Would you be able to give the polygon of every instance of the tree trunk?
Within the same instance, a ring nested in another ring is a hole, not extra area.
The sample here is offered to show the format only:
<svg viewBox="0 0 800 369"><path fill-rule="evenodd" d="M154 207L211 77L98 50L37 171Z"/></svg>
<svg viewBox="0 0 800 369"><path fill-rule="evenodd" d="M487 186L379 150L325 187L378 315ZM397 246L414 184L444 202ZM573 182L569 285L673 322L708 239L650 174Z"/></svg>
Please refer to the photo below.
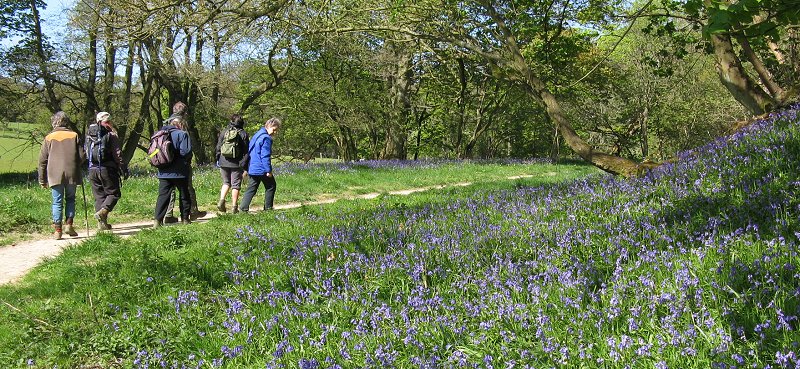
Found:
<svg viewBox="0 0 800 369"><path fill-rule="evenodd" d="M140 138L149 139L150 135L143 135L145 124L151 120L150 109L154 78L154 72L145 68L143 60L139 65L140 73L140 79L142 82L142 96L140 105L138 118L132 129L128 132L123 149L123 159L126 163L130 162L134 155L136 150L139 146Z"/></svg>
<svg viewBox="0 0 800 369"><path fill-rule="evenodd" d="M776 106L777 102L760 87L752 81L747 74L733 48L732 43L728 34L711 34L711 41L717 61L717 71L723 84L738 102L748 109L752 114L759 115L763 114Z"/></svg>
<svg viewBox="0 0 800 369"><path fill-rule="evenodd" d="M353 132L351 128L347 126L342 124L338 124L337 126L339 133L336 137L337 144L339 149L338 149L340 156L343 161L353 161L357 159L357 151L355 143L353 136Z"/></svg>
<svg viewBox="0 0 800 369"><path fill-rule="evenodd" d="M641 114L640 128L641 126L641 142L642 158L647 159L649 155L648 129L649 110L646 106Z"/></svg>
<svg viewBox="0 0 800 369"><path fill-rule="evenodd" d="M97 25L99 22L99 15L96 16L91 25L91 28L88 33L89 39L88 62L89 66L85 93L87 99L83 114L84 114L84 122L94 122L94 115L101 110L96 99L96 85L98 57L98 51L97 47L98 41L98 36Z"/></svg>
<svg viewBox="0 0 800 369"><path fill-rule="evenodd" d="M779 102L782 100L784 93L783 89L779 86L765 65L752 48L748 40L745 36L739 36L737 39L739 42L745 55L753 66L761 81L773 98Z"/></svg>
<svg viewBox="0 0 800 369"><path fill-rule="evenodd" d="M105 57L103 93L103 110L110 111L111 109L113 98L113 91L115 80L116 48L113 42L112 36L114 32L113 28L110 26L105 27Z"/></svg>
<svg viewBox="0 0 800 369"><path fill-rule="evenodd" d="M614 174L629 177L637 175L639 165L634 161L620 157L594 151L590 145L579 136L571 125L558 101L541 80L535 76L524 56L523 56L516 39L503 18L498 15L490 1L484 4L490 13L504 39L504 48L509 53L508 58L501 59L500 63L507 67L525 86L526 93L542 103L545 107L548 115L568 146L584 160L605 171Z"/></svg>
<svg viewBox="0 0 800 369"><path fill-rule="evenodd" d="M31 14L33 18L34 24L35 51L39 68L41 72L42 79L45 87L45 94L47 98L46 104L50 111L54 113L61 110L60 100L56 97L53 80L47 64L49 60L46 55L44 48L44 39L41 26L41 21L37 5L37 0L30 0Z"/></svg>
<svg viewBox="0 0 800 369"><path fill-rule="evenodd" d="M121 108L122 123L118 124L118 133L120 138L124 143L127 136L131 118L130 109L133 85L133 71L136 53L136 46L133 41L129 41L128 46L128 54L126 59L125 74L125 88L120 102Z"/></svg>

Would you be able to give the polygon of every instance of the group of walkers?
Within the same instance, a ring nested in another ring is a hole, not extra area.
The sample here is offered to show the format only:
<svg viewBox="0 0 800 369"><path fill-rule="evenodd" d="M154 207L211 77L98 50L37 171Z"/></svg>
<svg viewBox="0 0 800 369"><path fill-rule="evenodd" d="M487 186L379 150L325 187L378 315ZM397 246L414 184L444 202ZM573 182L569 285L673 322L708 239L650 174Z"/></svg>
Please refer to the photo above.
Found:
<svg viewBox="0 0 800 369"><path fill-rule="evenodd" d="M128 179L129 171L122 155L122 144L108 112L99 112L94 122L87 128L85 140L73 129L67 114L60 110L51 117L52 130L45 138L39 155L38 176L40 185L52 191L52 217L55 239L61 239L63 234L74 237L78 236L74 226L76 189L83 181L81 168L86 166L94 200L94 214L99 230L110 230L109 216L122 196L122 179ZM220 134L216 144L215 153L222 180L217 209L220 213L228 212L227 198L230 191L232 213L248 212L253 198L262 184L265 188L264 210L272 209L276 187L271 161L273 136L280 130L281 122L278 118L271 118L250 138L244 128L245 121L239 114L233 114L228 125ZM172 215L177 190L181 224L187 224L203 214L198 208L195 190L192 181L192 144L187 131L187 105L179 101L173 106L171 115L151 139L151 149L158 135L163 143L168 141L167 160L157 166L158 190L154 213L154 227L179 220ZM239 204L240 190L245 177L251 178ZM156 156L159 150L147 153L149 158Z"/></svg>

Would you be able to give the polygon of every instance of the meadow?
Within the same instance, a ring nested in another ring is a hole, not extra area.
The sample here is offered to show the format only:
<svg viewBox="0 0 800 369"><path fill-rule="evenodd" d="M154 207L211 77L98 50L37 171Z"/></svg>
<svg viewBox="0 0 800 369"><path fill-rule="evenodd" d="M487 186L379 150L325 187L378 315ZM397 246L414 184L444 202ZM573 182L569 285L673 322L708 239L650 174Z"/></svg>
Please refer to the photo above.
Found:
<svg viewBox="0 0 800 369"><path fill-rule="evenodd" d="M10 123L0 123L0 173L28 172L35 169L37 164L39 152L41 145L41 138L44 137L44 132L40 125L26 123L12 122Z"/></svg>
<svg viewBox="0 0 800 369"><path fill-rule="evenodd" d="M799 366L800 273L797 268L800 207L800 121L794 108L752 125L738 133L680 155L680 159L632 180L595 175L557 183L542 177L448 189L404 197L387 196L377 201L354 201L242 216L224 216L208 223L148 230L126 240L104 233L42 265L16 285L0 287L0 364L5 367L266 368L793 368Z"/></svg>
<svg viewBox="0 0 800 369"><path fill-rule="evenodd" d="M276 197L276 205L291 203L305 203L330 199L346 198L368 193L377 193L423 187L450 185L457 183L487 183L506 180L510 177L524 175L549 178L556 181L580 177L596 171L591 167L575 163L550 164L547 160L482 161L462 162L440 160L424 160L420 161L367 161L351 163L299 164L287 162L278 163L275 170L278 186ZM30 238L32 234L48 233L50 229L50 191L39 188L35 173L0 173L0 245L7 245L17 241ZM117 223L152 219L158 184L154 169L134 160L131 170L131 177L123 182L122 197L109 218L110 222ZM198 205L201 210L215 211L221 183L218 169L213 166L199 166L195 171L193 182L196 190ZM89 182L84 180L84 189L78 188L76 221L82 229L88 212L90 227L95 227L93 216L93 199ZM252 203L256 210L263 205L263 187ZM88 211L84 210L84 192Z"/></svg>

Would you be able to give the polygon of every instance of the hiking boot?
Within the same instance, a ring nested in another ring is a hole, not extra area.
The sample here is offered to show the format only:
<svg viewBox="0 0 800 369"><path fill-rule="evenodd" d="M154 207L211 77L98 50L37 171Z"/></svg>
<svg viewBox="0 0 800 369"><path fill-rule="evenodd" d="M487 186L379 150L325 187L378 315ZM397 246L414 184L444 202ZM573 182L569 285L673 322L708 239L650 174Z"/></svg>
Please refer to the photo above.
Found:
<svg viewBox="0 0 800 369"><path fill-rule="evenodd" d="M62 224L60 223L53 223L54 231L54 239L57 240L61 240L62 238Z"/></svg>
<svg viewBox="0 0 800 369"><path fill-rule="evenodd" d="M187 225L192 223L191 219L182 219L181 222L183 225Z"/></svg>
<svg viewBox="0 0 800 369"><path fill-rule="evenodd" d="M109 212L109 210L105 208L101 208L100 210L95 213L95 218L96 218L98 222L98 226L99 230L110 230L111 228L112 227L108 224L107 219Z"/></svg>
<svg viewBox="0 0 800 369"><path fill-rule="evenodd" d="M66 225L63 230L63 232L72 237L77 237L78 235L73 226L73 218L67 218L66 221Z"/></svg>
<svg viewBox="0 0 800 369"><path fill-rule="evenodd" d="M201 218L207 215L207 212L203 211L195 210L191 212L190 217L191 220L196 220Z"/></svg>
<svg viewBox="0 0 800 369"><path fill-rule="evenodd" d="M169 215L164 218L164 224L176 223L180 220L178 218L170 215Z"/></svg>
<svg viewBox="0 0 800 369"><path fill-rule="evenodd" d="M239 211L238 207L234 204L234 206L232 208L232 212L233 214L237 214Z"/></svg>
<svg viewBox="0 0 800 369"><path fill-rule="evenodd" d="M226 204L224 198L217 203L217 207L218 211L222 213L226 213Z"/></svg>
<svg viewBox="0 0 800 369"><path fill-rule="evenodd" d="M158 220L154 220L153 224L153 228L158 228L162 226L162 222Z"/></svg>

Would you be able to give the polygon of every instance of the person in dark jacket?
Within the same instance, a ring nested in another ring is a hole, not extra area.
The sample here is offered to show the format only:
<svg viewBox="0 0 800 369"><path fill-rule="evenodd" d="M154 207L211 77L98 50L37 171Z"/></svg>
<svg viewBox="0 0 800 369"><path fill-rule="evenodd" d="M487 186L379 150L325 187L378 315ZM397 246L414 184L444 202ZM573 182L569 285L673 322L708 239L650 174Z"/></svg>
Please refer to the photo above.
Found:
<svg viewBox="0 0 800 369"><path fill-rule="evenodd" d="M281 125L281 121L277 118L270 118L260 130L256 132L250 141L248 150L249 158L248 169L246 173L250 179L239 210L243 212L248 212L250 204L257 191L260 184L263 183L265 188L264 210L269 210L273 208L273 204L276 187L276 183L271 162L272 146L273 138L278 131Z"/></svg>
<svg viewBox="0 0 800 369"><path fill-rule="evenodd" d="M188 106L180 100L172 106L172 113L164 122L165 126L175 119L181 119L184 129L184 131L188 129L189 121L189 117ZM200 211L198 206L195 188L193 185L193 167L190 159L189 166L189 171L188 184L191 207L191 212L190 214L192 219L197 219L206 215L206 211ZM173 189L170 196L167 214L163 221L166 223L174 223L179 220L175 217L174 218L173 212L175 201L175 193Z"/></svg>
<svg viewBox="0 0 800 369"><path fill-rule="evenodd" d="M38 177L40 185L44 188L50 188L52 196L52 218L55 239L60 240L63 232L75 238L78 234L74 229L73 222L75 214L75 196L77 185L82 183L82 177L80 166L85 158L80 138L76 132L69 128L70 124L69 118L62 110L52 115L51 122L53 130L46 136L42 145L38 161ZM66 227L62 229L62 215L64 216Z"/></svg>
<svg viewBox="0 0 800 369"><path fill-rule="evenodd" d="M92 188L93 196L95 200L95 216L100 230L110 230L111 226L107 220L109 214L114 208L121 197L121 177L127 178L128 174L127 166L122 159L121 143L116 131L112 125L110 113L106 112L99 112L96 117L97 124L103 127L107 133L107 139L104 145L104 152L102 160L98 161L89 159L89 173L88 178ZM85 143L87 156L91 157L91 138L86 138Z"/></svg>
<svg viewBox="0 0 800 369"><path fill-rule="evenodd" d="M229 191L231 192L232 212L237 214L239 196L243 175L249 159L248 149L250 140L247 132L243 129L244 125L244 120L239 114L232 114L227 128L220 133L215 151L216 160L219 167L223 183L220 192L220 196L217 206L218 211L222 213L226 213L226 198ZM223 155L222 150L226 140L226 135L230 132L237 134L236 143L240 151L238 156L230 157Z"/></svg>
<svg viewBox="0 0 800 369"><path fill-rule="evenodd" d="M188 134L184 131L183 120L179 118L176 118L160 129L168 131L175 151L175 156L173 160L168 166L158 169L157 177L159 180L159 190L155 210L154 228L162 225L164 218L166 214L171 192L176 188L179 192L179 206L182 223L187 224L191 222L190 217L191 205L188 182L191 175L191 171L190 164L192 155L191 144Z"/></svg>

